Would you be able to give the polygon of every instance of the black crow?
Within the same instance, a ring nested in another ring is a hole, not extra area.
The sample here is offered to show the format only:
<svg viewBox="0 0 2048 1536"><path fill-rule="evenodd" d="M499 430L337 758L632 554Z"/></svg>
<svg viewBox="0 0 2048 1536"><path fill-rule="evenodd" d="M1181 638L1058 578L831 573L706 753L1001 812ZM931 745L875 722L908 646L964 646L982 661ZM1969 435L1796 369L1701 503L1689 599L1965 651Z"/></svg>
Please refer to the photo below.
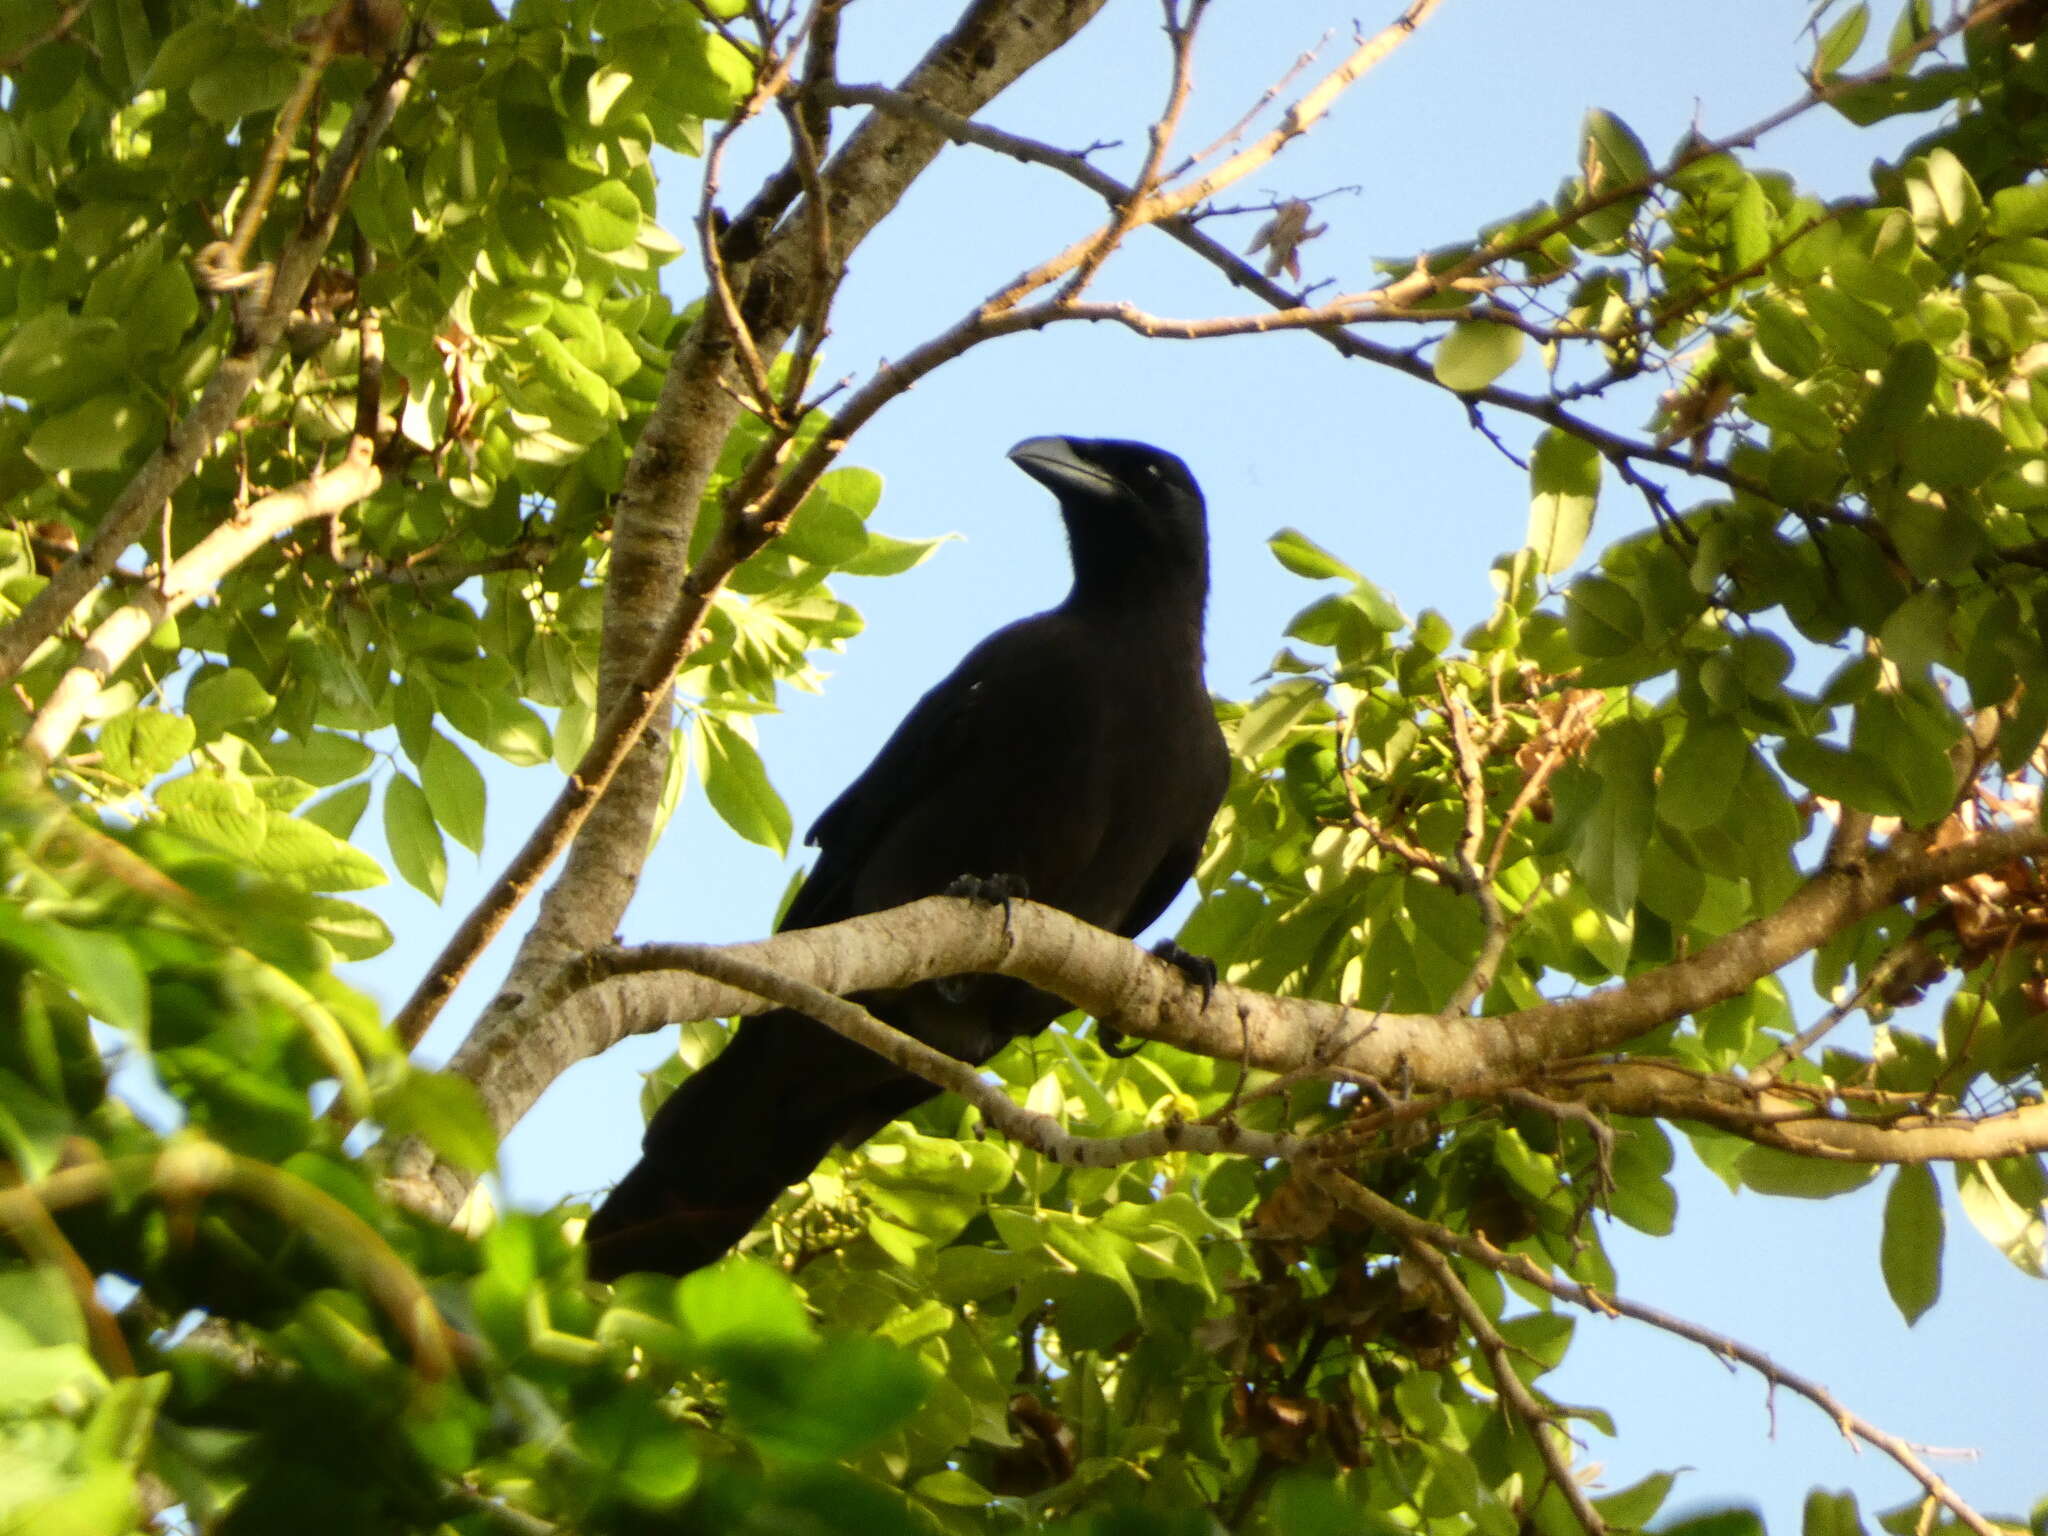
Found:
<svg viewBox="0 0 2048 1536"><path fill-rule="evenodd" d="M1017 444L1008 457L1058 497L1075 575L1063 603L991 634L913 708L866 771L823 813L807 837L821 855L784 917L783 930L819 926L949 890L964 877L991 880L1127 937L1151 924L1191 876L1227 781L1227 754L1203 679L1202 628L1208 576L1204 499L1181 459L1142 443L1039 437ZM785 1187L804 1178L834 1144L853 1147L939 1090L799 1013L781 1009L742 1022L728 1047L665 1100L647 1126L642 1156L588 1222L589 1272L601 1280L639 1269L681 1275L716 1259L747 1233ZM983 1063L1013 1037L1041 1030L1069 1005L1012 977L951 977L857 999L880 1018L963 1061Z"/></svg>

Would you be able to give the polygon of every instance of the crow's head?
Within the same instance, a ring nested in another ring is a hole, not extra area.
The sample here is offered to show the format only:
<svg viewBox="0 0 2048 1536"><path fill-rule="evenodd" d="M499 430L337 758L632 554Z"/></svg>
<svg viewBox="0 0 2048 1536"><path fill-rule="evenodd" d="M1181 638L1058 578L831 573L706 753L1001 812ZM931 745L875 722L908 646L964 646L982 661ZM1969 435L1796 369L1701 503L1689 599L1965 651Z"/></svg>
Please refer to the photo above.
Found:
<svg viewBox="0 0 2048 1536"><path fill-rule="evenodd" d="M1198 595L1207 589L1207 544L1205 506L1200 489L1181 458L1140 442L1043 436L1027 439L1009 450L1009 458L1058 497L1073 556L1077 594L1128 597L1136 590L1184 590L1191 584Z"/></svg>

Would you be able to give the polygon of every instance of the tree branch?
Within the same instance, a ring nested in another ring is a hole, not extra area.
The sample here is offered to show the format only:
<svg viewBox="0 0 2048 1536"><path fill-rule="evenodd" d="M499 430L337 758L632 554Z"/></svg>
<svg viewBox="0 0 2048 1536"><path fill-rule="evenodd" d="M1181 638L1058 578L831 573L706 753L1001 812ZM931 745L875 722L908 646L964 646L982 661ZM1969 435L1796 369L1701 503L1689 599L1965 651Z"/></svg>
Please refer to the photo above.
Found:
<svg viewBox="0 0 2048 1536"><path fill-rule="evenodd" d="M374 441L353 437L342 461L299 484L262 497L221 523L161 573L161 579L136 588L127 604L110 614L90 635L77 662L63 675L23 739L24 750L38 763L48 765L63 753L108 679L160 624L212 590L221 580L284 528L314 518L333 516L373 495L384 477L374 462Z"/></svg>
<svg viewBox="0 0 2048 1536"><path fill-rule="evenodd" d="M1819 874L1778 909L1683 960L1596 993L1489 1017L1390 1014L1219 984L1205 1002L1179 971L1121 939L1035 902L1013 901L1006 915L958 898L936 897L821 928L786 933L722 951L835 994L904 986L936 976L980 972L1014 975L1064 997L1116 1028L1212 1057L1279 1072L1309 1067L1382 1080L1410 1080L1420 1091L1485 1092L1501 1084L1524 1085L1549 1070L1615 1049L1657 1025L1735 995L1875 911L1973 872L2048 852L2048 830L2030 824L1942 849L1883 853L1854 870ZM561 1071L632 1033L656 1030L672 1020L762 1012L769 1006L740 988L660 972L692 969L701 948L650 946L593 952L536 987L489 1040L466 1052L458 1068L476 1082L498 1126L509 1129ZM1814 1119L1812 1105L1792 1098L1799 1121L1741 1121L1693 1092L1686 1105L1720 1117L1753 1139L1788 1138L1866 1160L1891 1160L1878 1122ZM2001 1116L1974 1142L1952 1121L1917 1120L1901 1124L1899 1149L1929 1156L1974 1156L2048 1131L2048 1112L2023 1111L2011 1125ZM1581 1096L1646 1094L1658 1083L1625 1076L1636 1063L1602 1065Z"/></svg>
<svg viewBox="0 0 2048 1536"><path fill-rule="evenodd" d="M379 74L359 103L309 197L301 223L286 240L273 269L267 302L208 380L197 402L111 504L92 538L0 632L0 682L15 677L96 586L222 435L231 430L248 392L267 370L275 347L328 246L359 171L405 99L422 56L416 52Z"/></svg>
<svg viewBox="0 0 2048 1536"><path fill-rule="evenodd" d="M1408 1253L1430 1274L1440 1292L1469 1328L1492 1369L1497 1392L1513 1417L1521 1421L1534 1443L1555 1486L1587 1536L1604 1536L1607 1528L1576 1477L1564 1452L1545 1430L1554 1428L1552 1416L1512 1368L1507 1342L1458 1276L1447 1258L1435 1245L1416 1236L1405 1236L1402 1242Z"/></svg>
<svg viewBox="0 0 2048 1536"><path fill-rule="evenodd" d="M1659 1309L1602 1292L1578 1282L1559 1279L1523 1254L1505 1252L1481 1237L1470 1237L1415 1217L1335 1169L1318 1168L1313 1177L1341 1203L1405 1244L1424 1244L1461 1255L1505 1275L1523 1280L1558 1298L1606 1316L1625 1315L1705 1346L1716 1355L1748 1365L1775 1386L1782 1386L1810 1400L1834 1421L1846 1438L1859 1439L1887 1453L1977 1536L2004 1536L1931 1470L1906 1441L1881 1429L1849 1410L1823 1385L1784 1369L1758 1350Z"/></svg>

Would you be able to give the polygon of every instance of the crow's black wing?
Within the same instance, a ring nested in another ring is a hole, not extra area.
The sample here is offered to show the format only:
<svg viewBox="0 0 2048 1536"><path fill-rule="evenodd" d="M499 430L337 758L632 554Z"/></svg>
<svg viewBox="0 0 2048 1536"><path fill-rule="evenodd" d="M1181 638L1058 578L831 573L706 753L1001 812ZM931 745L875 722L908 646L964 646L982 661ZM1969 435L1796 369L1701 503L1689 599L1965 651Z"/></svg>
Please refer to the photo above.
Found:
<svg viewBox="0 0 2048 1536"><path fill-rule="evenodd" d="M1111 829L1119 780L1116 706L1106 690L1099 644L1065 617L1053 612L1020 621L990 636L915 705L866 770L821 815L807 838L821 850L817 863L783 919L783 929L817 926L940 892L961 875L1022 877L1031 895L1098 921L1118 918L1133 893L1088 890L1091 866Z"/></svg>
<svg viewBox="0 0 2048 1536"><path fill-rule="evenodd" d="M820 856L780 922L780 930L817 927L860 913L852 903L852 889L865 859L892 822L918 803L972 750L977 734L985 734L991 702L986 677L988 651L1011 631L1005 630L975 649L953 672L927 692L901 721L867 769L821 813L806 835L806 843L819 849Z"/></svg>

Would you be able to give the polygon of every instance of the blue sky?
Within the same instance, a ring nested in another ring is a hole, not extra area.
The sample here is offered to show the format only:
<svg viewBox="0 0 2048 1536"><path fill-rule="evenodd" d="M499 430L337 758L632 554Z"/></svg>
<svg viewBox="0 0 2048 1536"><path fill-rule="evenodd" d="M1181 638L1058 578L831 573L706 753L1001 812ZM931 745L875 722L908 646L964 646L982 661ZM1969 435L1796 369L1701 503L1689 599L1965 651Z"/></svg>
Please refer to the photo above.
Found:
<svg viewBox="0 0 2048 1536"><path fill-rule="evenodd" d="M1069 326L980 348L889 407L847 453L887 482L875 526L897 535L962 535L905 578L840 585L869 620L818 697L792 693L759 732L769 767L802 829L863 765L905 709L975 640L1000 623L1056 601L1067 585L1064 552L1050 498L1002 459L1010 443L1038 433L1138 437L1182 453L1208 493L1214 550L1208 673L1217 693L1245 697L1314 587L1279 570L1263 544L1280 526L1297 525L1369 574L1411 613L1434 606L1463 628L1491 605L1488 562L1522 540L1526 478L1473 432L1451 398L1291 335L1192 343L1144 341L1112 327ZM1695 122L1711 136L1738 130L1800 94L1804 3L1591 0L1541 7L1449 0L1419 35L1353 91L1329 121L1227 200L1359 187L1318 206L1330 232L1304 251L1309 276L1364 287L1372 256L1411 256L1548 195L1573 170L1578 122L1588 106L1616 111L1660 154ZM2018 1514L2040 1489L2041 1360L2048 1357L2048 1295L1993 1254L1953 1208L1944 1299L1909 1333L1885 1298L1876 1262L1881 1186L1825 1204L1730 1196L1681 1150L1679 1231L1663 1242L1610 1233L1625 1292L1739 1336L1836 1390L1852 1408L1912 1441L1979 1448L1982 1459L1937 1466L1979 1508ZM1640 1325L1587 1319L1570 1365L1546 1382L1554 1396L1609 1407L1622 1435L1587 1447L1612 1489L1656 1468L1690 1466L1669 1507L1753 1499L1778 1531L1793 1530L1808 1485L1855 1489L1867 1511L1907 1499L1917 1487L1877 1453L1853 1454L1817 1410L1779 1393L1774 1421L1764 1383ZM827 348L827 375L863 373L949 322L1007 278L1096 225L1100 205L1056 176L975 151L951 150L856 257ZM1166 59L1153 0L1115 0L1080 40L984 114L990 122L1067 147L1120 138L1100 163L1128 176L1164 88ZM561 1081L506 1147L508 1195L531 1206L607 1184L631 1162L639 1134L636 1073L673 1047L670 1035L631 1042ZM623 933L627 939L741 939L764 933L792 866L727 834L693 790L656 853ZM1319 40L1325 65L1348 47L1354 8L1302 0L1219 0L1205 29L1183 144L1205 145ZM491 841L481 862L456 853L445 914L402 887L372 895L401 940L355 978L391 1007L401 1000L454 919L509 855L556 781L500 768L491 775ZM1105 270L1096 291L1166 315L1235 313L1232 293L1203 266L1157 236L1138 239ZM846 9L843 79L893 79L959 8L926 0L858 0ZM1824 194L1861 190L1879 143L1821 110L1769 138L1758 157ZM428 1042L445 1054L502 972L511 941L502 939ZM778 142L773 122L742 135L724 176L736 203ZM696 166L668 163L663 222L687 239ZM1589 552L1641 523L1640 504L1608 487ZM690 257L668 270L671 292L689 297L700 275ZM1242 246L1257 220L1210 227ZM1525 444L1521 422L1498 420L1503 437Z"/></svg>

